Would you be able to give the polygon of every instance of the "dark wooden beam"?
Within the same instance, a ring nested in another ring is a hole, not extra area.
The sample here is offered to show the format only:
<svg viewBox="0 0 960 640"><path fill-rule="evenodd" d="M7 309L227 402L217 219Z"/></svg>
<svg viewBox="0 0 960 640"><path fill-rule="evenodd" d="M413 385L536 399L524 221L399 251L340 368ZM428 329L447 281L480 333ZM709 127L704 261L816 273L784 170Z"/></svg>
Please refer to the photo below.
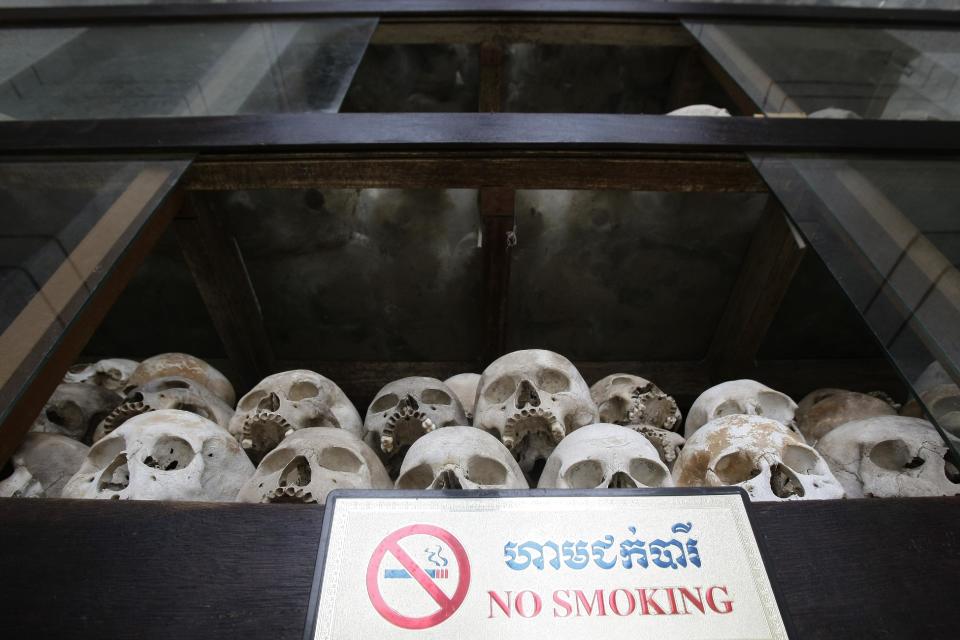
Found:
<svg viewBox="0 0 960 640"><path fill-rule="evenodd" d="M193 190L220 190L282 188L479 188L487 186L548 189L611 189L670 192L766 192L768 188L744 156L732 154L697 155L563 152L555 153L508 152L494 155L456 152L440 153L424 151L417 153L385 154L320 154L279 157L253 157L203 158L194 163L185 179L186 188Z"/></svg>
<svg viewBox="0 0 960 640"><path fill-rule="evenodd" d="M503 354L506 348L511 257L511 249L514 243L515 219L514 215L515 193L514 189L486 188L479 191L481 222L483 226L482 238L483 300L483 361L485 365Z"/></svg>
<svg viewBox="0 0 960 640"><path fill-rule="evenodd" d="M712 373L716 379L728 379L752 367L760 347L799 266L806 248L806 244L775 200L771 199L754 233L738 277L719 323L708 354Z"/></svg>
<svg viewBox="0 0 960 640"><path fill-rule="evenodd" d="M655 22L625 18L613 21L609 19L584 17L578 19L540 18L498 18L485 20L473 19L444 19L388 18L381 21L371 40L371 44L480 44L485 42L572 45L591 45L665 47L692 46L697 42L689 32L680 25L672 22Z"/></svg>
<svg viewBox="0 0 960 640"><path fill-rule="evenodd" d="M228 356L244 387L249 388L274 371L273 355L264 326L260 307L239 248L226 227L225 221L217 218L205 204L201 195L190 195L185 207L175 221L177 237L185 259Z"/></svg>

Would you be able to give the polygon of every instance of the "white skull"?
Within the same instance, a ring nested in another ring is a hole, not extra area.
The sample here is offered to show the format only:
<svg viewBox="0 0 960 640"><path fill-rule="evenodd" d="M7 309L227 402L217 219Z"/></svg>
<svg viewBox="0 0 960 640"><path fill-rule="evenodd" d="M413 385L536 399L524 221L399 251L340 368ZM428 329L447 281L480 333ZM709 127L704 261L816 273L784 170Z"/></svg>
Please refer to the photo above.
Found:
<svg viewBox="0 0 960 640"><path fill-rule="evenodd" d="M355 433L339 428L316 427L298 430L288 436L262 460L253 477L245 483L237 496L238 502L282 502L324 504L327 494L334 489L391 489L393 485L383 465L372 450Z"/></svg>
<svg viewBox="0 0 960 640"><path fill-rule="evenodd" d="M134 416L156 410L177 409L191 412L210 420L222 428L227 429L234 412L224 401L201 385L187 378L169 376L154 379L142 385L131 389L122 403L100 422L93 435L94 444Z"/></svg>
<svg viewBox="0 0 960 640"><path fill-rule="evenodd" d="M132 418L91 447L84 463L63 489L62 496L68 498L203 501L233 501L244 482L254 474L254 467L233 437L225 430L196 414L177 410L158 410Z"/></svg>
<svg viewBox="0 0 960 640"><path fill-rule="evenodd" d="M669 431L681 422L681 414L674 399L666 394L650 381L631 374L612 374L595 383L590 389L592 399L598 408L600 421L620 425L645 425Z"/></svg>
<svg viewBox="0 0 960 640"><path fill-rule="evenodd" d="M0 497L60 497L63 486L78 470L86 457L89 448L75 440L58 434L38 433L29 433L24 440L0 476Z"/></svg>
<svg viewBox="0 0 960 640"><path fill-rule="evenodd" d="M222 373L206 362L196 357L182 353L165 353L148 358L139 364L130 377L125 391L134 386L140 386L156 378L173 376L186 378L201 384L214 394L218 396L231 407L235 406L236 398L234 390L230 382Z"/></svg>
<svg viewBox="0 0 960 640"><path fill-rule="evenodd" d="M511 452L525 472L531 473L538 460L545 461L558 443L567 435L585 425L598 422L598 411L590 396L589 388L573 364L561 355L545 350L521 350L505 355L490 364L482 374L473 425L496 435Z"/></svg>
<svg viewBox="0 0 960 640"><path fill-rule="evenodd" d="M539 480L538 488L586 489L601 488L652 488L673 486L670 473L654 446L641 434L629 428L613 424L599 423L583 427L569 435L560 442L549 457Z"/></svg>
<svg viewBox="0 0 960 640"><path fill-rule="evenodd" d="M796 414L796 424L808 443L814 446L819 439L840 425L848 422L886 415L897 415L890 403L871 395L838 389L820 389L809 394L800 401Z"/></svg>
<svg viewBox="0 0 960 640"><path fill-rule="evenodd" d="M452 489L456 490L497 489L527 489L528 485L521 470L509 452L494 436L474 427L455 426L436 430L423 436L412 445L405 456L396 485L396 489Z"/></svg>
<svg viewBox="0 0 960 640"><path fill-rule="evenodd" d="M454 393L460 401L465 413L467 420L467 424L472 424L478 387L481 375L473 373L463 373L451 377L444 381L444 382Z"/></svg>
<svg viewBox="0 0 960 640"><path fill-rule="evenodd" d="M689 441L692 434L705 424L723 416L740 414L761 416L775 420L799 435L794 419L797 406L793 400L784 394L752 380L735 380L719 384L704 391L694 402L687 416L684 433L684 437Z"/></svg>
<svg viewBox="0 0 960 640"><path fill-rule="evenodd" d="M96 385L76 383L61 383L52 394L31 428L31 432L54 433L64 435L79 441L88 441L96 427L123 399L118 393Z"/></svg>
<svg viewBox="0 0 960 640"><path fill-rule="evenodd" d="M729 117L731 113L726 109L707 104L696 104L687 106L671 111L666 115L679 116L696 116L719 117Z"/></svg>
<svg viewBox="0 0 960 640"><path fill-rule="evenodd" d="M361 438L363 426L359 413L344 393L334 382L319 374L308 370L292 370L271 375L264 379L239 401L236 412L230 422L229 430L238 440L253 460L258 461L281 442L286 436L299 429L318 427L341 428Z"/></svg>
<svg viewBox="0 0 960 640"><path fill-rule="evenodd" d="M130 377L138 365L137 361L115 358L101 360L94 363L73 365L65 375L63 381L69 383L78 383L98 385L114 391L122 391L127 385Z"/></svg>
<svg viewBox="0 0 960 640"><path fill-rule="evenodd" d="M775 420L756 415L737 414L720 417L706 424L689 437L673 468L673 478L677 486L740 486L756 501L804 500L841 498L845 493L818 452L804 443L802 438Z"/></svg>
<svg viewBox="0 0 960 640"><path fill-rule="evenodd" d="M406 450L419 438L437 428L467 425L464 409L454 392L438 379L426 377L408 377L389 383L381 389L367 410L364 426L366 431L365 440L369 446L380 454L392 476L397 473Z"/></svg>
<svg viewBox="0 0 960 640"><path fill-rule="evenodd" d="M883 416L844 424L825 435L818 443L818 448L851 498L874 497L910 497L956 495L960 494L960 474L955 466L946 459L948 450L940 435L930 423L921 419L898 416Z"/></svg>

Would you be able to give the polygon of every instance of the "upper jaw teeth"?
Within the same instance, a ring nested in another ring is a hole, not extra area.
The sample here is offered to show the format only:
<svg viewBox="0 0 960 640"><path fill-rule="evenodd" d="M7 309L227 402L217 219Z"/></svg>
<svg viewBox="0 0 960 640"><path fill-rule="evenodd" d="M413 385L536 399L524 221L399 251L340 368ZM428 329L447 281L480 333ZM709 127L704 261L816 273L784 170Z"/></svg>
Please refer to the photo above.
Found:
<svg viewBox="0 0 960 640"><path fill-rule="evenodd" d="M540 432L548 435L554 442L558 442L564 438L566 434L565 426L551 411L538 408L524 409L514 414L507 420L502 438L502 442L508 449L512 449L520 443L528 433Z"/></svg>
<svg viewBox="0 0 960 640"><path fill-rule="evenodd" d="M384 453L391 453L397 445L397 436L396 431L399 426L405 424L418 424L424 434L434 431L437 427L434 421L426 415L423 411L415 410L409 407L403 407L390 415L381 434L380 447ZM400 444L404 444L403 439L403 434L399 434L401 438Z"/></svg>

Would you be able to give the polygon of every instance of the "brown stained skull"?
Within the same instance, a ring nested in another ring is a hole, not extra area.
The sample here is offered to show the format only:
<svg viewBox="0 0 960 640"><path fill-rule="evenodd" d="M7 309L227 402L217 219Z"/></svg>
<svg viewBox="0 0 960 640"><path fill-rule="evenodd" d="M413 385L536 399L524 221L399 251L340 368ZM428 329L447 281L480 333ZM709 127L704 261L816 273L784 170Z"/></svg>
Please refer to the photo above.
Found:
<svg viewBox="0 0 960 640"><path fill-rule="evenodd" d="M422 436L438 428L465 425L467 421L463 407L453 390L437 379L426 377L408 377L390 383L382 388L368 408L364 425L366 431L365 440L369 446L379 453L393 478L399 471L401 462L408 448Z"/></svg>
<svg viewBox="0 0 960 640"><path fill-rule="evenodd" d="M255 462L259 461L285 438L297 430L317 427L338 428L348 431L360 438L363 426L359 413L341 389L331 380L315 372L307 370L292 370L271 375L263 380L241 399L230 423L229 430Z"/></svg>
<svg viewBox="0 0 960 640"><path fill-rule="evenodd" d="M190 412L210 420L226 430L234 413L225 402L194 381L186 378L170 376L154 379L131 390L122 403L101 421L93 435L93 443L97 442L134 416L153 411L167 409L176 409Z"/></svg>
<svg viewBox="0 0 960 640"><path fill-rule="evenodd" d="M511 452L524 472L537 476L536 467L547 459L557 444L566 436L582 426L597 422L598 412L585 381L571 362L559 354L545 350L523 350L504 355L489 365L482 375L478 392L474 426L485 430L498 437Z"/></svg>
<svg viewBox="0 0 960 640"><path fill-rule="evenodd" d="M141 362L130 376L125 392L136 386L141 386L154 379L172 376L186 378L198 383L220 398L231 407L235 406L236 398L233 387L229 381L222 373L206 362L197 357L182 353L166 353L151 357Z"/></svg>
<svg viewBox="0 0 960 640"><path fill-rule="evenodd" d="M888 402L871 395L837 389L822 389L813 392L800 401L796 415L797 426L809 444L814 445L828 433L839 426L848 422L874 417L896 415L896 411Z"/></svg>
<svg viewBox="0 0 960 640"><path fill-rule="evenodd" d="M61 383L50 397L31 428L33 432L61 434L81 442L89 442L97 425L119 405L122 399L118 393L96 385L77 383Z"/></svg>
<svg viewBox="0 0 960 640"><path fill-rule="evenodd" d="M644 425L670 431L677 429L681 424L681 414L674 399L665 393L653 383L638 376L620 373L607 376L594 384L590 389L591 396L599 411L600 422L622 425Z"/></svg>

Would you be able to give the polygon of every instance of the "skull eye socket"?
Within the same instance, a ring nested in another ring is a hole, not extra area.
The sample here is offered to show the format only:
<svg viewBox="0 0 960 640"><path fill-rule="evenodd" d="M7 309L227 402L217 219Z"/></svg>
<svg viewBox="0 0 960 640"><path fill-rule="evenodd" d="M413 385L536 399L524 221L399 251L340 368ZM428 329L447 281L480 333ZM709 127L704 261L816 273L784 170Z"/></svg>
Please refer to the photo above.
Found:
<svg viewBox="0 0 960 640"><path fill-rule="evenodd" d="M759 475L760 471L754 464L749 455L743 451L735 451L727 454L718 460L714 467L714 472L724 485L733 485L741 483Z"/></svg>
<svg viewBox="0 0 960 640"><path fill-rule="evenodd" d="M370 411L375 412L382 412L393 408L399 403L399 399L397 395L392 393L388 393L374 400L370 407Z"/></svg>
<svg viewBox="0 0 960 640"><path fill-rule="evenodd" d="M630 466L630 474L636 481L645 486L650 487L658 487L662 485L666 479L668 474L665 468L653 461L641 458L638 458L631 461Z"/></svg>
<svg viewBox="0 0 960 640"><path fill-rule="evenodd" d="M903 440L887 440L877 444L871 449L868 457L877 466L887 470L900 472L906 469L913 469L921 466L925 463L921 457L911 455L909 446Z"/></svg>
<svg viewBox="0 0 960 640"><path fill-rule="evenodd" d="M580 461L570 466L563 475L567 485L571 488L580 489L595 488L601 485L604 479L604 469L598 461L589 459Z"/></svg>
<svg viewBox="0 0 960 640"><path fill-rule="evenodd" d="M713 418L724 417L722 416L744 414L745 410L741 407L740 403L734 400L728 400L718 405L715 410Z"/></svg>
<svg viewBox="0 0 960 640"><path fill-rule="evenodd" d="M155 391L162 391L174 389L189 389L191 385L186 380L170 379L159 380L155 383L154 388Z"/></svg>
<svg viewBox="0 0 960 640"><path fill-rule="evenodd" d="M204 418L215 422L213 414L206 406L194 403L186 402L176 402L172 408L175 409L190 412Z"/></svg>
<svg viewBox="0 0 960 640"><path fill-rule="evenodd" d="M83 413L80 407L72 401L65 401L56 405L47 406L44 412L46 419L50 422L61 427L76 428L83 424Z"/></svg>
<svg viewBox="0 0 960 640"><path fill-rule="evenodd" d="M481 456L473 456L468 461L467 465L468 476L470 480L478 484L488 486L497 486L505 484L508 476L508 471L504 465L495 459Z"/></svg>
<svg viewBox="0 0 960 640"><path fill-rule="evenodd" d="M150 453L142 460L145 465L164 471L171 471L184 469L191 463L195 455L192 446L183 439L173 436L163 436L157 440L151 448Z"/></svg>
<svg viewBox="0 0 960 640"><path fill-rule="evenodd" d="M817 453L810 448L794 445L788 445L784 450L782 456L782 462L793 471L802 475L810 475L816 473L819 466L820 459Z"/></svg>
<svg viewBox="0 0 960 640"><path fill-rule="evenodd" d="M623 376L613 378L610 383L612 385L633 384L633 380L631 378Z"/></svg>
<svg viewBox="0 0 960 640"><path fill-rule="evenodd" d="M241 410L246 412L251 411L256 408L259 404L268 394L268 392L261 390L252 391L242 398L238 407Z"/></svg>
<svg viewBox="0 0 960 640"><path fill-rule="evenodd" d="M328 447L320 452L318 459L318 465L331 471L347 473L358 473L364 465L362 460L349 450L341 447Z"/></svg>
<svg viewBox="0 0 960 640"><path fill-rule="evenodd" d="M273 450L265 456L258 467L258 471L262 473L269 474L274 473L282 469L295 457L295 453L293 449L285 448L279 448Z"/></svg>
<svg viewBox="0 0 960 640"><path fill-rule="evenodd" d="M453 401L449 394L440 389L434 389L430 388L424 390L421 395L421 399L423 403L431 405L448 405Z"/></svg>
<svg viewBox="0 0 960 640"><path fill-rule="evenodd" d="M570 379L562 372L555 369L544 369L538 373L538 377L537 382L540 389L547 393L560 393L569 390L570 386Z"/></svg>
<svg viewBox="0 0 960 640"><path fill-rule="evenodd" d="M488 385L483 392L483 397L490 402L495 403L501 403L505 402L513 395L517 388L517 382L510 376L501 376Z"/></svg>
<svg viewBox="0 0 960 640"><path fill-rule="evenodd" d="M91 446L87 458L90 463L97 468L102 468L119 455L125 449L125 443L122 437L117 436L104 438Z"/></svg>
<svg viewBox="0 0 960 640"><path fill-rule="evenodd" d="M308 381L301 381L292 385L288 393L288 398L292 401L297 401L309 398L316 397L319 393L319 387Z"/></svg>
<svg viewBox="0 0 960 640"><path fill-rule="evenodd" d="M434 479L434 475L432 470L427 464L421 464L405 472L397 481L397 489L416 490L427 489L432 483Z"/></svg>

